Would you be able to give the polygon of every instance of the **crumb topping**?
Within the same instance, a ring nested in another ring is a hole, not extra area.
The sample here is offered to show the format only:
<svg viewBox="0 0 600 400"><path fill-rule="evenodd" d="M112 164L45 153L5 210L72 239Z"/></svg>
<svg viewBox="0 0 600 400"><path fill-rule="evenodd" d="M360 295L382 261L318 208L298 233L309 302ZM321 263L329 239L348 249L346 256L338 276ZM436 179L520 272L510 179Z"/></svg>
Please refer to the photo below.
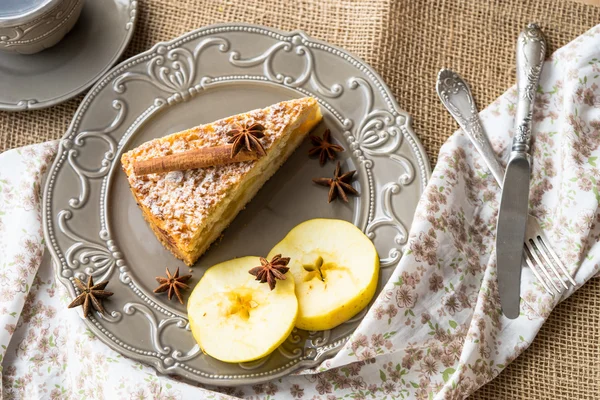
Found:
<svg viewBox="0 0 600 400"><path fill-rule="evenodd" d="M265 136L261 139L261 143L267 151L280 136L289 123L295 120L301 111L312 103L315 99L302 99L279 103L268 108L257 110L227 118L147 142L125 154L123 158L124 169L128 176L129 184L137 193L141 203L149 209L153 216L165 222L166 229L178 236L185 242L190 240L196 232L202 228L207 217L215 206L226 197L229 191L240 183L256 162L252 161L216 166L192 170L137 176L133 173L132 162L200 148L227 144L230 137L228 133L236 123L259 123L265 127Z"/></svg>

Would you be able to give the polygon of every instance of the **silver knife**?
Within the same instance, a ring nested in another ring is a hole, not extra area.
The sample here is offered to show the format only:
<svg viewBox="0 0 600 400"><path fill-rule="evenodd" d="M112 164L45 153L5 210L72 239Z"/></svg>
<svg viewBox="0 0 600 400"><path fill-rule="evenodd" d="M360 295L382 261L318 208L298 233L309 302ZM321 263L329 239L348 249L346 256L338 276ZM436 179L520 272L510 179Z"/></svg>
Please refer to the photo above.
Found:
<svg viewBox="0 0 600 400"><path fill-rule="evenodd" d="M520 289L521 267L523 259L523 248L528 212L531 161L529 153L529 148L534 100L546 52L546 43L541 30L536 24L529 24L518 37L516 56L518 97L514 136L511 151L503 181L503 187L498 218L496 238L497 268L499 291L502 310L505 316L511 319L518 318L520 310Z"/></svg>

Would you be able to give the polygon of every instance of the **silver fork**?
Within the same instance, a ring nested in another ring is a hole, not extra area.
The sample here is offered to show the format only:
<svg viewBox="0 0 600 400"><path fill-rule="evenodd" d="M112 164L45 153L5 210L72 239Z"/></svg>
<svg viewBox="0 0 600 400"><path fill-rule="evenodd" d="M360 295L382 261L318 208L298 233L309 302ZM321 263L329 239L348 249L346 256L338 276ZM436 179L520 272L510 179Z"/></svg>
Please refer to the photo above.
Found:
<svg viewBox="0 0 600 400"><path fill-rule="evenodd" d="M484 132L478 115L478 111L471 92L466 82L456 73L448 69L443 69L439 72L436 85L436 89L441 101L469 138L486 163L501 189L504 175L504 169L498 161L489 141ZM536 218L530 215L528 217L524 244L525 260L537 279L549 294L554 295L550 285L558 295L570 287L566 283L577 285L575 281L550 245L550 241L545 236ZM563 278L556 267L556 265L567 279L567 283ZM539 270L544 275L545 279L540 275ZM561 284L557 286L557 280Z"/></svg>

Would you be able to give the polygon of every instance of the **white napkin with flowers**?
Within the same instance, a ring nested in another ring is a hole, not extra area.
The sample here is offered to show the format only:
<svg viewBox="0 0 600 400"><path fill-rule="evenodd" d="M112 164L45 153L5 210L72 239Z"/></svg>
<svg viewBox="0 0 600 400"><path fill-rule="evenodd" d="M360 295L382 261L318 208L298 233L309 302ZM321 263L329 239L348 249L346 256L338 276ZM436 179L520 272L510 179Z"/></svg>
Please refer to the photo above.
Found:
<svg viewBox="0 0 600 400"><path fill-rule="evenodd" d="M409 241L394 274L345 348L316 370L259 385L235 388L200 388L160 375L151 367L126 359L103 344L88 331L76 312L65 308L70 300L64 289L55 283L50 257L43 257L43 240L40 211L42 176L56 152L57 141L6 152L0 156L0 354L3 397L8 398L64 399L73 398L145 399L224 398L231 396L262 398L373 398L456 399L465 397L490 380L527 348L559 299L546 294L527 269L523 272L521 316L512 322L501 315L496 277L494 238L500 191L484 163L462 132L455 133L442 148L432 178L418 206ZM534 116L533 171L530 195L532 210L580 287L598 272L600 259L600 213L600 24L555 53L544 67ZM516 91L513 87L482 112L484 128L501 158L508 150L513 130Z"/></svg>

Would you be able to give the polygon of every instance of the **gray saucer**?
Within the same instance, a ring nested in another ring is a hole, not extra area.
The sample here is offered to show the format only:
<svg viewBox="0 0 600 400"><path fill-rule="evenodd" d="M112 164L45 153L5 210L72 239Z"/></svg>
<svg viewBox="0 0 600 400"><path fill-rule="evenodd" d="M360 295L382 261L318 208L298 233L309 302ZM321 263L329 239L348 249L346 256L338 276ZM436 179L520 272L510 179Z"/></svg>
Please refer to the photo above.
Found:
<svg viewBox="0 0 600 400"><path fill-rule="evenodd" d="M13 111L44 108L58 104L79 94L88 88L116 62L127 46L133 34L136 15L137 0L87 0L82 11L80 18L70 33L54 47L32 55L24 55L0 52L0 110Z"/></svg>

